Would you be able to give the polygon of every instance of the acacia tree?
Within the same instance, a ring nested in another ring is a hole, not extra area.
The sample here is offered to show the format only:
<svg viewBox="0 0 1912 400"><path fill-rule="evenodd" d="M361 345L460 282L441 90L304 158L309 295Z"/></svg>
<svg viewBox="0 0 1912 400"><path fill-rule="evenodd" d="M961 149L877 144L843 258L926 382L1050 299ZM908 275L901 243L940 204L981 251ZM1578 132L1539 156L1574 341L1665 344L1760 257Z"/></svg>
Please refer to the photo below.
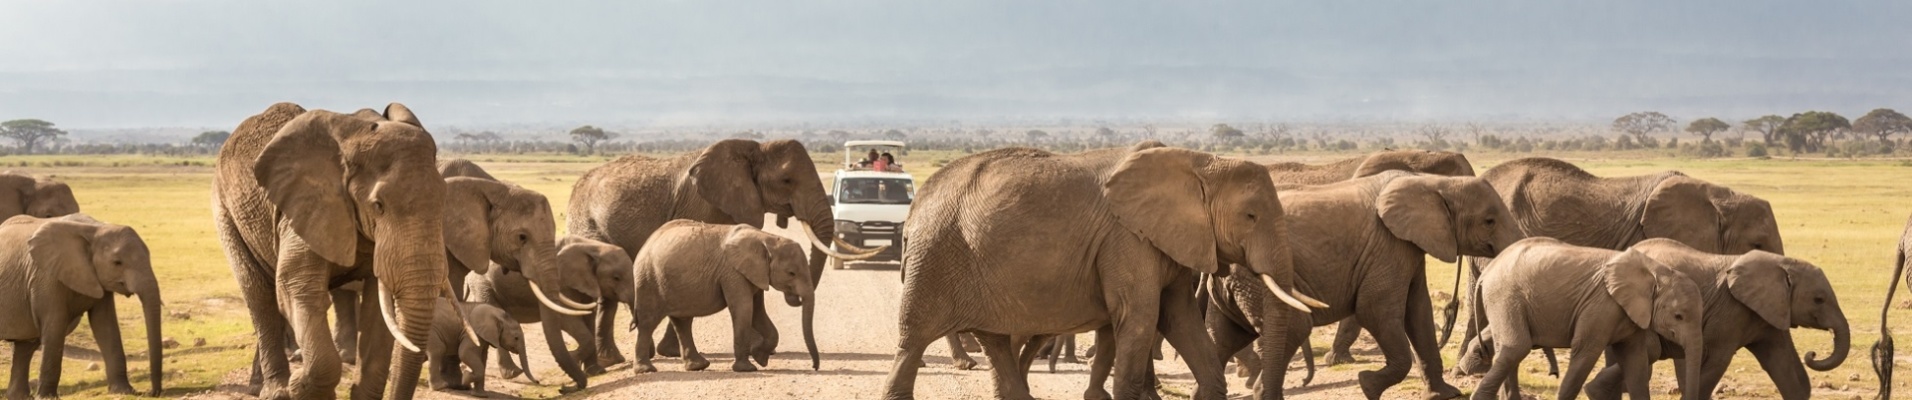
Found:
<svg viewBox="0 0 1912 400"><path fill-rule="evenodd" d="M1105 139L1113 139L1116 135L1116 131L1105 126L1103 127L1098 127L1095 131L1095 136Z"/></svg>
<svg viewBox="0 0 1912 400"><path fill-rule="evenodd" d="M574 129L569 132L571 139L584 146L584 152L587 154L595 154L595 145L601 142L609 140L616 137L616 134L590 125L585 125Z"/></svg>
<svg viewBox="0 0 1912 400"><path fill-rule="evenodd" d="M54 124L47 121L35 119L19 119L0 123L0 136L15 140L26 154L36 153L46 143L57 140L65 136L68 132L55 128Z"/></svg>
<svg viewBox="0 0 1912 400"><path fill-rule="evenodd" d="M1674 129L1676 123L1674 119L1656 111L1643 111L1625 115L1615 119L1612 124L1612 129L1634 135L1637 142L1647 143L1647 135L1654 132L1667 131Z"/></svg>
<svg viewBox="0 0 1912 400"><path fill-rule="evenodd" d="M1416 133L1425 139L1427 144L1435 150L1445 149L1447 145L1445 138L1449 136L1452 132L1449 128L1436 124L1427 124L1416 129Z"/></svg>
<svg viewBox="0 0 1912 400"><path fill-rule="evenodd" d="M1785 123L1787 118L1775 115L1766 115L1764 116L1747 120L1742 122L1742 126L1750 130L1756 131L1761 133L1763 144L1769 147L1774 145L1779 138L1780 129Z"/></svg>
<svg viewBox="0 0 1912 400"><path fill-rule="evenodd" d="M1851 128L1849 121L1844 117L1832 112L1809 111L1802 113L1795 114L1787 119L1780 129L1781 134L1785 137L1789 148L1796 154L1802 152L1817 152L1824 148L1826 140L1832 133Z"/></svg>
<svg viewBox="0 0 1912 400"><path fill-rule="evenodd" d="M197 135L191 140L191 144L196 146L218 148L222 146L230 135L230 132L226 131L215 130L213 131L205 131Z"/></svg>
<svg viewBox="0 0 1912 400"><path fill-rule="evenodd" d="M1873 135L1879 138L1882 144L1891 145L1890 134L1912 132L1912 119L1892 109L1880 108L1872 111L1854 121L1852 125L1853 130Z"/></svg>
<svg viewBox="0 0 1912 400"><path fill-rule="evenodd" d="M1686 132L1693 133L1702 136L1703 140L1702 143L1711 142L1711 136L1716 133L1724 131L1731 128L1729 124L1716 118L1709 117L1692 121L1685 129Z"/></svg>
<svg viewBox="0 0 1912 400"><path fill-rule="evenodd" d="M1223 123L1213 125L1210 130L1211 135L1216 139L1229 140L1241 138L1245 136L1242 131L1227 124Z"/></svg>

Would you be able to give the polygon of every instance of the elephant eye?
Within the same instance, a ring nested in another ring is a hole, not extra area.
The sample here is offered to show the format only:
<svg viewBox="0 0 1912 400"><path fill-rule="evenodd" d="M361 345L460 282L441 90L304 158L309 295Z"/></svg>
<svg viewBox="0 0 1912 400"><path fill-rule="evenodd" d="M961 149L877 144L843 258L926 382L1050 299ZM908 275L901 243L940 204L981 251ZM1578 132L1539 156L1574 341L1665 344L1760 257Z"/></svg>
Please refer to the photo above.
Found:
<svg viewBox="0 0 1912 400"><path fill-rule="evenodd" d="M1753 244L1751 249L1758 250L1763 250L1763 246L1759 244Z"/></svg>
<svg viewBox="0 0 1912 400"><path fill-rule="evenodd" d="M382 200L374 200L372 204L375 212L382 214L385 210Z"/></svg>
<svg viewBox="0 0 1912 400"><path fill-rule="evenodd" d="M518 239L519 239L521 243L528 242L528 235L523 233L519 233L521 234L518 234Z"/></svg>
<svg viewBox="0 0 1912 400"><path fill-rule="evenodd" d="M1496 220L1492 217L1488 217L1485 221L1485 225L1491 226L1495 224Z"/></svg>
<svg viewBox="0 0 1912 400"><path fill-rule="evenodd" d="M119 266L123 265L123 261L119 260L115 260L114 263L114 265Z"/></svg>
<svg viewBox="0 0 1912 400"><path fill-rule="evenodd" d="M1683 321L1684 319L1683 314L1675 314L1673 318L1677 321Z"/></svg>
<svg viewBox="0 0 1912 400"><path fill-rule="evenodd" d="M1256 221L1258 220L1258 216L1256 214L1252 213L1247 213L1247 218L1251 221Z"/></svg>
<svg viewBox="0 0 1912 400"><path fill-rule="evenodd" d="M1817 297L1813 300L1815 304L1824 304L1825 300L1823 297Z"/></svg>

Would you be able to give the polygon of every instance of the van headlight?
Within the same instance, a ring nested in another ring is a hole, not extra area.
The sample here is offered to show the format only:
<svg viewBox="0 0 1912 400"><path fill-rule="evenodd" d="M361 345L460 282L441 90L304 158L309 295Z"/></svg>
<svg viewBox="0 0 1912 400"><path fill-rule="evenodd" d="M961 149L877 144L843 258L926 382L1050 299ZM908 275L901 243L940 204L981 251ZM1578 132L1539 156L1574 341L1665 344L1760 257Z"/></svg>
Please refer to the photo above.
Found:
<svg viewBox="0 0 1912 400"><path fill-rule="evenodd" d="M854 221L840 220L835 220L835 231L838 233L860 233L860 224Z"/></svg>

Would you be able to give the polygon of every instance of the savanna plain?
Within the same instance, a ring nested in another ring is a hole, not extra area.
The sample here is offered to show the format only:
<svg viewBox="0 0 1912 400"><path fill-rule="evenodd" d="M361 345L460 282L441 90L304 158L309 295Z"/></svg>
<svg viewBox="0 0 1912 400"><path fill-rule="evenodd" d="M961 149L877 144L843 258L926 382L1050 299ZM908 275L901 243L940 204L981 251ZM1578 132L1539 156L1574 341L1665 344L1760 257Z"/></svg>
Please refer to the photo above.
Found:
<svg viewBox="0 0 1912 400"><path fill-rule="evenodd" d="M135 156L0 156L0 169L52 177L70 184L84 212L101 220L133 227L148 241L165 299L165 336L178 344L168 352L165 397L242 398L254 340L239 292L212 226L209 204L212 159ZM1872 399L1879 384L1868 366L1866 350L1880 335L1880 308L1885 301L1897 242L1912 205L1912 161L1892 159L1680 159L1656 155L1570 154L1554 154L1604 177L1676 170L1765 198L1773 204L1789 255L1810 261L1827 270L1853 327L1853 350L1844 365L1831 372L1809 371L1817 399ZM711 370L686 373L677 359L659 359L657 373L634 375L626 363L591 379L591 388L570 398L790 398L843 399L879 397L895 351L898 274L895 264L853 264L851 269L826 271L818 290L817 338L823 356L822 371L810 371L801 359L801 343L787 339L769 367L750 373L728 372L730 330L727 316L700 318L696 328L699 344L712 361ZM470 155L497 177L548 195L561 229L572 185L581 174L610 157ZM988 365L968 372L951 368L945 345L931 345L916 389L920 398L984 398L992 396ZM1323 368L1310 385L1299 388L1301 362L1291 364L1287 393L1303 398L1361 398L1355 373L1380 367L1381 355L1365 338L1354 349L1358 363ZM62 392L69 398L107 398L101 371L88 369L99 362L91 334L83 323L69 341ZM544 376L543 386L521 378L492 380L492 397L555 398L561 378L535 329L526 328L534 373ZM1031 389L1038 398L1078 399L1087 380L1087 364L1062 363L1052 372L1040 360L1031 377ZM1776 398L1770 380L1751 357L1741 354L1735 360L1716 398ZM1157 365L1165 398L1186 398L1194 383L1172 350ZM1548 376L1541 357L1529 357L1521 369L1526 392L1551 397L1558 379ZM1430 260L1427 273L1437 307L1452 299L1455 266ZM941 162L961 157L963 153L916 151L904 159L921 183ZM1307 153L1243 156L1258 162L1289 161L1319 162L1350 157L1357 153ZM1830 352L1831 333L1795 329L1801 351ZM1657 363L1653 384L1656 398L1676 398L1671 363ZM1899 296L1889 329L1912 333L1912 296ZM135 301L121 301L121 324L130 339L144 334ZM1489 152L1468 155L1479 172L1520 155ZM1388 393L1388 398L1419 398L1424 385L1414 375ZM799 326L796 308L771 307L772 318L789 333ZM1315 352L1324 355L1333 332L1330 325L1312 335ZM832 171L842 155L817 153L818 171ZM1250 392L1230 369L1231 396L1244 399ZM129 340L126 349L135 360L144 360L145 341ZM1477 377L1449 377L1451 383L1471 393ZM634 334L620 331L618 347L630 357ZM130 362L133 382L145 380L144 363ZM421 398L457 398L468 394L420 391ZM1451 368L1458 342L1442 349ZM1912 364L1912 351L1901 351L1897 364ZM1081 344L1092 343L1091 334L1083 334Z"/></svg>

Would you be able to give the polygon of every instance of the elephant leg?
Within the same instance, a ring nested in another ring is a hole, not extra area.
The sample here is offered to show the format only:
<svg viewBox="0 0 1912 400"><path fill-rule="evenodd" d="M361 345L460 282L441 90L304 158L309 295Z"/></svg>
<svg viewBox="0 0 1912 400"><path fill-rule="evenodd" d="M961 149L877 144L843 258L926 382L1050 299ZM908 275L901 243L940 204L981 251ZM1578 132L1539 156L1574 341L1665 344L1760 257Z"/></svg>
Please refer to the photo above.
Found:
<svg viewBox="0 0 1912 400"><path fill-rule="evenodd" d="M1195 282L1191 280L1193 273L1170 285L1163 295L1157 327L1169 345L1176 349L1198 384L1193 399L1221 399L1227 396L1226 379L1223 372L1225 361L1222 355L1231 353L1219 353L1214 350L1215 344L1204 328L1202 305L1195 302Z"/></svg>
<svg viewBox="0 0 1912 400"><path fill-rule="evenodd" d="M1499 348L1491 367L1479 383L1472 396L1472 400L1496 400L1500 394L1506 394L1512 400L1520 400L1518 392L1518 369L1520 364L1530 350L1531 346L1525 337L1500 338Z"/></svg>
<svg viewBox="0 0 1912 400"><path fill-rule="evenodd" d="M1103 354L1109 356L1114 362L1114 379L1115 397L1125 399L1136 398L1148 396L1157 390L1153 386L1148 384L1149 379L1147 367L1151 362L1148 355L1159 339L1156 329L1159 305L1147 304L1143 301L1156 299L1131 299L1129 310L1114 321L1114 349L1105 349Z"/></svg>
<svg viewBox="0 0 1912 400"><path fill-rule="evenodd" d="M616 343L616 339L614 330L617 311L620 303L612 300L607 296L599 299L601 309L597 311L596 340L598 347L598 359L605 366L618 365L626 361Z"/></svg>
<svg viewBox="0 0 1912 400"><path fill-rule="evenodd" d="M432 354L428 360L428 366L427 370L430 387L434 390L447 390L451 388L451 383L447 379L451 371L458 368L453 360L453 357L445 354Z"/></svg>
<svg viewBox="0 0 1912 400"><path fill-rule="evenodd" d="M634 306L632 316L632 323L637 327L635 331L633 373L640 374L653 372L657 371L652 362L655 352L652 335L665 318L661 316L654 316L642 313Z"/></svg>
<svg viewBox="0 0 1912 400"><path fill-rule="evenodd" d="M523 374L524 370L513 361L508 352L501 348L497 350L499 357L496 363L500 368L501 376L506 379L511 379Z"/></svg>
<svg viewBox="0 0 1912 400"><path fill-rule="evenodd" d="M1059 337L1059 344L1065 347L1061 349L1064 362L1075 363L1082 363L1077 354L1077 335L1073 334L1069 334Z"/></svg>
<svg viewBox="0 0 1912 400"><path fill-rule="evenodd" d="M1593 376L1584 389L1589 400L1619 400L1629 378L1621 364L1614 362L1618 355L1610 350L1606 357L1607 361L1606 366Z"/></svg>
<svg viewBox="0 0 1912 400"><path fill-rule="evenodd" d="M588 377L566 348L563 339L564 332L561 325L565 316L547 309L541 309L540 324L549 350L560 369L573 381L573 385L560 387L560 393L572 393L586 388L588 384Z"/></svg>
<svg viewBox="0 0 1912 400"><path fill-rule="evenodd" d="M693 317L668 317L667 329L678 333L681 354L686 371L702 371L708 367L709 362L697 348L694 338L691 334L693 330ZM733 364L733 372L738 370L737 364L746 364L750 363L743 357L738 357ZM747 336L744 340L748 340Z"/></svg>
<svg viewBox="0 0 1912 400"><path fill-rule="evenodd" d="M953 339L954 334L905 329L900 332L898 340L897 351L892 363L892 368L886 381L884 398L892 400L914 399L913 390L918 371L924 365L922 358L927 347L937 339L948 335ZM953 354L962 354L960 344L956 344ZM904 315L909 315L906 307Z"/></svg>
<svg viewBox="0 0 1912 400"><path fill-rule="evenodd" d="M1746 346L1774 383L1783 399L1790 400L1811 398L1811 388L1809 377L1789 335L1781 334Z"/></svg>
<svg viewBox="0 0 1912 400"><path fill-rule="evenodd" d="M1420 372L1428 387L1427 399L1449 399L1461 397L1459 389L1446 382L1442 373L1444 369L1442 356L1440 352L1441 345L1437 340L1430 295L1428 292L1425 274L1417 274L1410 285L1407 303L1405 336L1420 361Z"/></svg>
<svg viewBox="0 0 1912 400"><path fill-rule="evenodd" d="M309 251L299 239L283 241L288 246L282 247L282 256L277 272L279 297L287 313L306 366L293 374L289 388L293 397L301 399L330 399L336 396L335 390L340 382L342 367L329 329L328 316L331 306L328 272L332 269L332 265Z"/></svg>
<svg viewBox="0 0 1912 400"><path fill-rule="evenodd" d="M949 346L953 365L957 370L969 370L978 365L977 361L970 357L965 350L960 337L961 333L947 335L946 340Z"/></svg>
<svg viewBox="0 0 1912 400"><path fill-rule="evenodd" d="M1105 356L1091 357L1090 382L1082 397L1086 400L1108 400L1113 398L1105 387L1113 366L1113 358ZM1093 346L1104 348L1111 348L1114 344L1113 327L1106 325L1097 329Z"/></svg>
<svg viewBox="0 0 1912 400"><path fill-rule="evenodd" d="M567 356L580 366L586 375L599 375L607 372L596 358L598 352L594 338L593 321L587 316L576 316L560 315L552 319L542 319L547 324L557 324L563 332L577 342L579 350L574 353L567 352Z"/></svg>
<svg viewBox="0 0 1912 400"><path fill-rule="evenodd" d="M1329 366L1354 363L1355 359L1351 356L1351 348L1355 341L1359 338L1362 328L1357 319L1353 318L1345 318L1338 323L1337 330L1329 352L1326 356L1324 362Z"/></svg>
<svg viewBox="0 0 1912 400"><path fill-rule="evenodd" d="M334 341L340 347L339 355L342 363L350 365L357 365L358 322L357 313L359 292L346 289L335 289L330 292L332 298L336 324L334 328Z"/></svg>
<svg viewBox="0 0 1912 400"><path fill-rule="evenodd" d="M1031 371L1034 360L1048 353L1046 345L1055 341L1056 335L1036 335L1038 336L1016 338L1012 336L1012 346L1021 350L1018 354L1018 362L1020 370L1026 379L1027 374Z"/></svg>
<svg viewBox="0 0 1912 400"><path fill-rule="evenodd" d="M1378 370L1363 371L1358 374L1358 380L1365 396L1370 399L1379 399L1384 391L1403 380L1409 371L1412 360L1412 349L1406 330L1400 320L1406 317L1397 312L1393 313L1377 312L1383 307L1377 305L1369 308L1378 311L1367 313L1361 317L1366 327L1385 357L1385 364ZM1263 384L1273 384L1271 381Z"/></svg>
<svg viewBox="0 0 1912 400"><path fill-rule="evenodd" d="M1575 340L1576 346L1572 348L1568 368L1561 379L1557 399L1574 399L1578 398L1590 372L1597 364L1599 356L1606 346L1590 345L1584 343L1598 343L1602 340ZM1508 350L1504 346L1502 350Z"/></svg>
<svg viewBox="0 0 1912 400"><path fill-rule="evenodd" d="M32 357L40 345L38 341L30 340L10 341L13 351L13 355L11 359L10 377L5 396L10 400L25 400L31 398L31 393L28 386Z"/></svg>
<svg viewBox="0 0 1912 400"><path fill-rule="evenodd" d="M108 296L100 299L87 314L89 324L94 334L98 350L101 355L109 394L130 394L134 392L127 375L126 358L116 308L112 297Z"/></svg>
<svg viewBox="0 0 1912 400"><path fill-rule="evenodd" d="M471 371L471 375L465 378L464 382L472 392L482 394L485 390L487 356L489 352L488 346L478 345L466 345L461 347L459 355L459 361Z"/></svg>
<svg viewBox="0 0 1912 400"><path fill-rule="evenodd" d="M47 308L47 316L40 317L40 337L39 342L42 358L38 386L34 394L37 398L48 399L59 397L58 388L61 379L63 355L66 344L66 335L72 330L68 328L71 323L65 319L67 313L63 305L52 305Z"/></svg>
<svg viewBox="0 0 1912 400"><path fill-rule="evenodd" d="M770 355L774 355L780 339L779 333L768 315L765 303L765 292L758 291L753 295L752 302L753 306L752 325L759 338L757 346L753 350L751 354L758 364L767 366Z"/></svg>
<svg viewBox="0 0 1912 400"><path fill-rule="evenodd" d="M262 399L273 400L290 398L287 387L290 376L290 367L285 350L290 327L277 307L277 295L270 277L258 277L247 271L239 276L256 340L253 369L248 391ZM241 272L247 268L235 267L235 272Z"/></svg>
<svg viewBox="0 0 1912 400"><path fill-rule="evenodd" d="M377 289L378 278L373 277L361 280L361 290L357 291L358 299L355 303L358 308L353 313L356 318L356 326L364 329L359 329L355 345L358 355L358 380L355 384L352 392L354 397L363 399L382 398L387 384L395 349L400 349L381 315L379 293Z"/></svg>
<svg viewBox="0 0 1912 400"><path fill-rule="evenodd" d="M657 356L664 357L681 357L679 352L681 348L680 339L677 335L675 327L667 327L664 331L661 339L657 342L656 351Z"/></svg>
<svg viewBox="0 0 1912 400"><path fill-rule="evenodd" d="M1029 393L1019 355L1009 335L977 332L975 334L990 362L992 377L996 386L995 390L997 399L1012 400L1033 399Z"/></svg>

